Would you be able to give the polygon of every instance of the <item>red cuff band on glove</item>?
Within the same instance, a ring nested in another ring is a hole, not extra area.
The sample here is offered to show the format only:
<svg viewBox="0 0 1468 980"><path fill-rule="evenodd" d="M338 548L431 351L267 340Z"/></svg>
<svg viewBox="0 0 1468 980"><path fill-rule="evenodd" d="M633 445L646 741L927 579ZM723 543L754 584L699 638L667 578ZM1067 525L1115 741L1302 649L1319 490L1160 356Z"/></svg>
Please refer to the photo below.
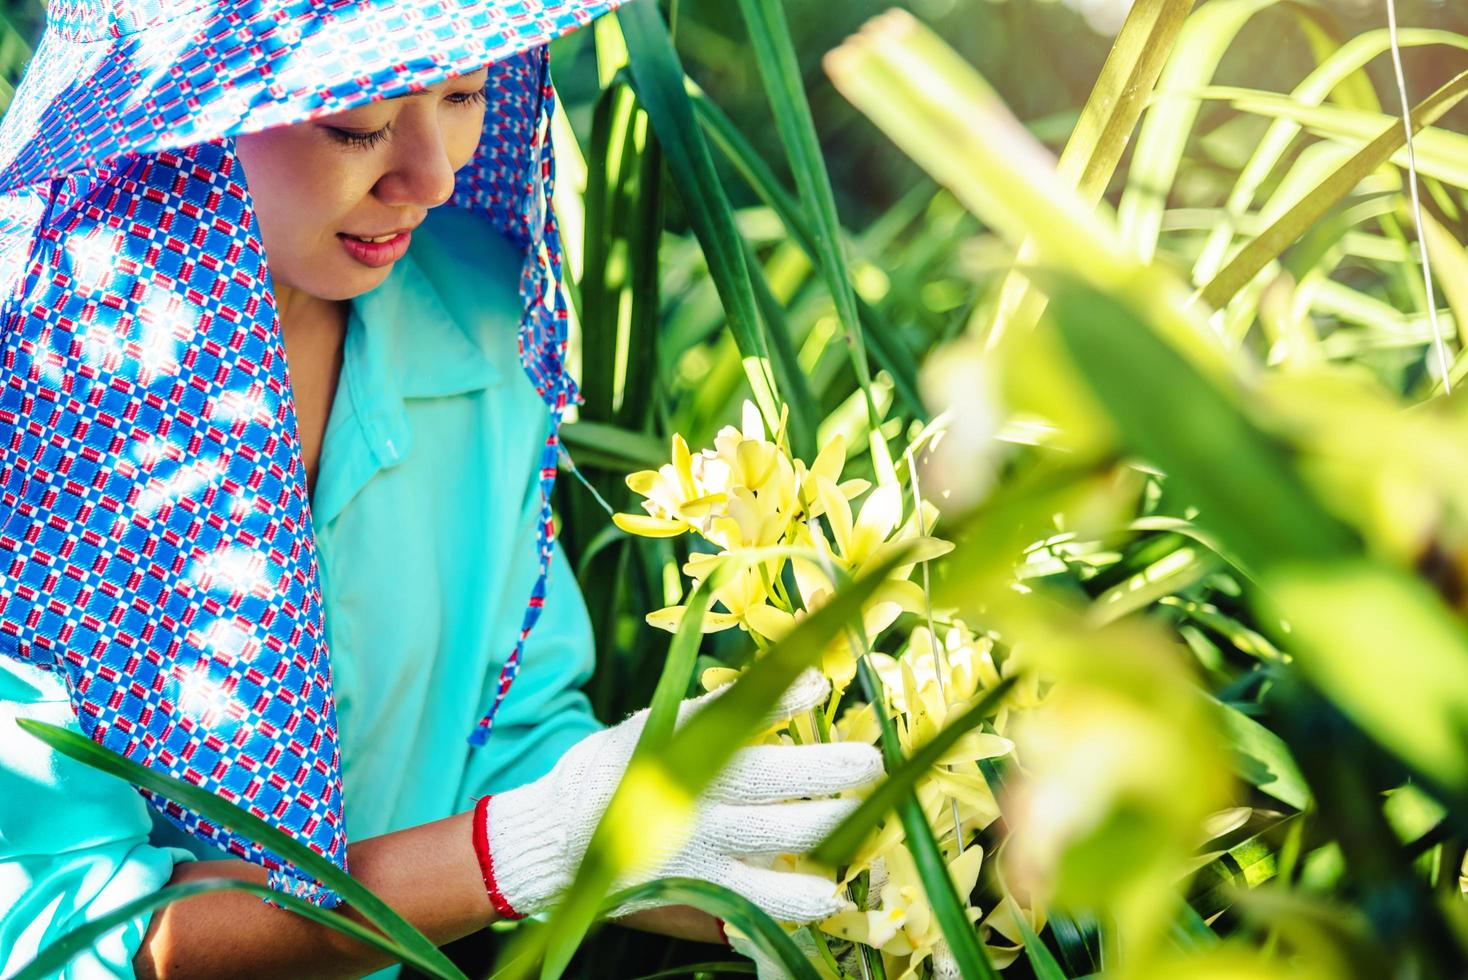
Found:
<svg viewBox="0 0 1468 980"><path fill-rule="evenodd" d="M491 796L486 796L478 800L473 817L473 844L488 896L494 908L503 918L515 920L524 918L524 914L516 912L499 889L494 873L493 860L488 844L487 823L487 812Z"/></svg>

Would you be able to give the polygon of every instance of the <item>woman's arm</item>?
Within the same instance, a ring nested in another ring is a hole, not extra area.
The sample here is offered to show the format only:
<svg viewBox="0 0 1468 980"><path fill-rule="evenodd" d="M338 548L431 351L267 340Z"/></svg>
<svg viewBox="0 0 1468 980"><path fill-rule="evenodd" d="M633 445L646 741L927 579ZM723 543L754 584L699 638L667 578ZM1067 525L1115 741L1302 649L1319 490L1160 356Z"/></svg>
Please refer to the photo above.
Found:
<svg viewBox="0 0 1468 980"><path fill-rule="evenodd" d="M390 964L389 957L338 932L272 906L253 894L224 892L205 895L175 903L157 911L133 963L138 978L319 977L343 978L360 976ZM498 918L486 894L472 844L471 813L465 812L445 819L354 843L348 847L348 865L353 876L439 945L479 930ZM179 863L169 883L224 877L265 883L265 869L243 861L220 860ZM355 910L344 904L337 911L365 923Z"/></svg>
<svg viewBox="0 0 1468 980"><path fill-rule="evenodd" d="M267 904L253 894L224 892L200 896L169 905L157 912L133 963L139 980L278 976L336 978L356 977L391 964L387 956L340 933ZM484 928L498 918L488 898L472 844L471 812L351 844L347 862L353 875L435 943L444 944ZM620 924L682 938L723 943L716 919L686 906L649 910L620 919ZM265 869L240 860L179 863L169 883L224 877L265 883ZM345 904L337 910L359 921L366 921Z"/></svg>

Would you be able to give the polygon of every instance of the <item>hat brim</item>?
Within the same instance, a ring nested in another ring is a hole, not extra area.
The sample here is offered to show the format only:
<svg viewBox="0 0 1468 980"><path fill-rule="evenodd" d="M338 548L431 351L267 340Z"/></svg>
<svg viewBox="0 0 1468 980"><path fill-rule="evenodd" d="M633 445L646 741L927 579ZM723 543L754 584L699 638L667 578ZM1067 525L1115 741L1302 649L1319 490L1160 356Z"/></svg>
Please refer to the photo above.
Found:
<svg viewBox="0 0 1468 980"><path fill-rule="evenodd" d="M85 167L95 167L120 154L158 152L320 117L376 100L395 97L488 65L513 70L515 59L619 6L620 0L490 3L479 0L398 0L392 3L255 2L211 4L114 39L76 40L53 28L46 31L0 128L0 195Z"/></svg>

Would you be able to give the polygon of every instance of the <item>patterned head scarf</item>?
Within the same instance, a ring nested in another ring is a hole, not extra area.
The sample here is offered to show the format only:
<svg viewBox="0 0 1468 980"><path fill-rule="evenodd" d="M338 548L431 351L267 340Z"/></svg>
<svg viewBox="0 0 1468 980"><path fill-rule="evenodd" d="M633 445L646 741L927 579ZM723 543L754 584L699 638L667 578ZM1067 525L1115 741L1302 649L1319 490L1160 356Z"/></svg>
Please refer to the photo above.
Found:
<svg viewBox="0 0 1468 980"><path fill-rule="evenodd" d="M553 533L549 504L560 416L577 393L565 369L566 317L551 191L549 41L618 5L610 0L51 0L45 33L0 129L0 653L63 674L82 730L96 742L153 769L201 786L280 828L344 868L346 851L337 733L307 492L270 273L233 137L398 96L489 64L489 104L478 154L459 175L451 204L481 214L523 252L520 358L551 413L541 479L540 571L488 713L470 737L483 745L541 607ZM332 906L338 896L260 847L166 800L145 793L152 805L197 837L270 869L272 886Z"/></svg>

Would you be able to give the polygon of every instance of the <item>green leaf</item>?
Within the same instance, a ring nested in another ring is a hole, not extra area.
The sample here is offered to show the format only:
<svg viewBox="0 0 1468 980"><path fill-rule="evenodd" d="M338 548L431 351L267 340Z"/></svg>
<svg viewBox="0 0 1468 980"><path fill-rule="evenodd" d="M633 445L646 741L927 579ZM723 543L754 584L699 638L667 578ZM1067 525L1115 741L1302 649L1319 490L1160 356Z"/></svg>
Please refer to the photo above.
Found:
<svg viewBox="0 0 1468 980"><path fill-rule="evenodd" d="M611 424L579 420L563 423L560 431L562 440L579 467L599 467L616 472L628 473L636 470L655 469L667 462L668 446L650 435L628 430Z"/></svg>
<svg viewBox="0 0 1468 980"><path fill-rule="evenodd" d="M1310 806L1311 794L1308 786L1285 742L1267 728L1231 706L1217 701L1220 717L1234 757L1239 776L1270 796L1302 812Z"/></svg>
<svg viewBox="0 0 1468 980"><path fill-rule="evenodd" d="M1142 0L1133 5L1058 161L1057 170L1062 179L1073 183L1081 198L1094 203L1102 198L1163 67L1169 57L1194 0ZM1044 302L1027 277L1015 269L1006 277L985 339L990 348L998 345L1007 329L1029 330L1042 314ZM1023 268L1032 258L1032 247L1027 240L1018 250L1017 265Z"/></svg>
<svg viewBox="0 0 1468 980"><path fill-rule="evenodd" d="M1390 159L1405 143L1405 127L1398 122L1389 126L1248 244L1210 281L1200 289L1199 295L1206 304L1215 308L1222 307L1263 269L1348 195L1364 179ZM1410 111L1414 128L1428 126L1468 95L1468 71L1455 77Z"/></svg>
<svg viewBox="0 0 1468 980"><path fill-rule="evenodd" d="M1259 190L1300 131L1300 124L1288 118L1276 118L1259 141L1249 160L1240 171L1222 212L1214 223L1208 239L1194 266L1193 281L1204 282L1216 275L1232 246L1235 233L1243 221ZM1297 105L1319 105L1348 79L1363 77L1360 69L1390 46L1390 32L1383 29L1366 32L1351 39L1330 54L1290 94L1289 99ZM1468 49L1468 38L1446 31L1403 28L1398 33L1399 44L1404 47L1438 44Z"/></svg>
<svg viewBox="0 0 1468 980"><path fill-rule="evenodd" d="M1178 901L1178 913L1171 926L1169 931L1174 943L1187 952L1196 953L1218 944L1219 937L1196 910L1188 902ZM1251 853L1258 854L1257 848Z"/></svg>
<svg viewBox="0 0 1468 980"><path fill-rule="evenodd" d="M579 283L582 354L581 391L583 401L581 416L600 422L611 421L616 393L619 331L626 272L627 237L631 224L628 208L639 157L636 141L637 106L633 91L626 85L615 85L604 91L594 107L588 148L583 257L583 273ZM621 279L610 278L615 270L621 270Z"/></svg>
<svg viewBox="0 0 1468 980"><path fill-rule="evenodd" d="M1099 972L1099 964L1087 941L1086 931L1076 919L1061 910L1051 909L1049 913L1049 928L1061 958L1071 975L1084 976ZM1088 930L1094 934L1096 929L1092 923Z"/></svg>
<svg viewBox="0 0 1468 980"><path fill-rule="evenodd" d="M703 620L714 602L714 592L728 575L729 564L717 566L699 585L690 598L669 650L668 657L654 693L645 725L628 767L629 771L664 749L673 732L680 704L688 692L702 637ZM603 829L607 824L605 815L594 836L567 898L556 911L543 935L546 943L544 975L559 975L569 962L594 921L601 899L616 874L614 862L597 862L597 851L611 846ZM611 811L625 791L620 786L607 811ZM610 875L603 864L612 866Z"/></svg>
<svg viewBox="0 0 1468 980"><path fill-rule="evenodd" d="M828 174L825 166L781 0L738 0L748 27L756 63L763 79L769 103L793 173L800 199L815 231L817 261L835 305L837 316L845 332L848 352L867 407L869 423L875 430L881 420L872 397L872 384L851 278L842 250L842 231Z"/></svg>
<svg viewBox="0 0 1468 980"><path fill-rule="evenodd" d="M684 72L655 0L633 0L620 8L617 14L631 55L629 65L639 102L647 113L663 147L668 171L678 189L690 223L704 251L710 275L727 313L729 326L739 346L754 399L772 432L780 423L779 396L808 383L797 365L773 358L762 326L741 236L735 224L732 210L684 88Z"/></svg>
<svg viewBox="0 0 1468 980"><path fill-rule="evenodd" d="M311 876L336 893L401 948L434 969L436 976L465 980L463 973L426 937L359 882L301 842L246 811L197 786L144 767L91 741L79 732L29 719L16 719L19 727L64 755L171 800L257 844Z"/></svg>
<svg viewBox="0 0 1468 980"><path fill-rule="evenodd" d="M919 780L931 770L954 743L996 711L1018 679L1009 677L1004 679L894 769L871 793L811 854L814 859L826 865L837 866L847 863L871 830L895 807L902 796L910 794Z"/></svg>
<svg viewBox="0 0 1468 980"><path fill-rule="evenodd" d="M690 878L668 878L650 882L618 892L604 903L604 909L612 909L625 902L648 899L656 899L670 905L689 905L709 913L733 925L746 935L773 961L780 964L792 980L818 980L818 974L788 934L768 915L756 905L733 891L712 883Z"/></svg>
<svg viewBox="0 0 1468 980"><path fill-rule="evenodd" d="M637 193L632 210L628 248L631 270L628 288L631 295L625 346L621 353L625 367L616 418L622 425L643 429L649 424L654 394L658 387L658 349L661 330L661 246L665 222L665 202L662 149L655 135L645 132L645 143L638 164Z"/></svg>
<svg viewBox="0 0 1468 980"><path fill-rule="evenodd" d="M694 591L687 604L687 610L679 624L669 649L668 655L650 704L648 718L633 756L633 761L640 761L640 757L660 752L673 735L679 706L690 688L701 642L703 622L714 601L714 591L721 587L730 571L731 562L716 566Z"/></svg>
<svg viewBox="0 0 1468 980"><path fill-rule="evenodd" d="M781 363L798 364L798 354L789 329L785 312L773 292L764 270L752 248L746 245L747 263L758 306L765 323L771 327L768 338L774 357ZM810 459L818 453L816 433L820 417L820 407L814 393L806 383L785 390L789 396L783 405L788 411L787 432L795 457Z"/></svg>
<svg viewBox="0 0 1468 980"><path fill-rule="evenodd" d="M1199 101L1187 94L1210 80L1240 30L1256 13L1274 4L1275 0L1215 0L1204 5L1186 21L1158 86L1159 92L1139 132L1118 214L1122 238L1143 261L1150 261L1155 254L1167 197L1176 181L1182 158L1199 110Z"/></svg>
<svg viewBox="0 0 1468 980"><path fill-rule="evenodd" d="M452 977L457 974L444 972L436 965L342 914L320 908L304 900L255 883L231 879L206 879L165 887L141 896L76 928L51 943L11 976L11 980L44 980L59 973L78 955L92 949L109 932L171 903L200 895L228 891L240 891L266 898L290 912L352 937L366 945L376 948L433 977Z"/></svg>
<svg viewBox="0 0 1468 980"><path fill-rule="evenodd" d="M711 141L760 199L778 215L794 241L814 264L819 264L815 232L803 210L732 122L690 79L686 84L697 115ZM930 416L918 391L917 367L911 356L897 343L895 329L878 310L857 295L857 310L873 360L892 376L895 393L911 416L925 420Z"/></svg>
<svg viewBox="0 0 1468 980"><path fill-rule="evenodd" d="M1300 669L1333 703L1373 739L1452 797L1468 794L1468 636L1462 623L1423 582L1393 569L1360 561L1299 564L1278 568L1266 580L1268 605L1290 624L1292 645Z"/></svg>
<svg viewBox="0 0 1468 980"><path fill-rule="evenodd" d="M975 928L965 913L965 898L958 895L945 860L915 792L910 788L898 795L896 809L905 834L904 844L912 857L925 894L961 974L967 980L999 980L999 975L990 962ZM881 746L889 772L901 770L903 763L899 740L893 723L886 710L875 711L881 732ZM881 681L866 655L857 658L858 675L868 702L877 705L887 704Z"/></svg>
<svg viewBox="0 0 1468 980"><path fill-rule="evenodd" d="M1024 946L1025 954L1037 980L1067 980L1066 974L1048 948L1036 933L1023 913L1017 910L1012 917L1018 926Z"/></svg>
<svg viewBox="0 0 1468 980"><path fill-rule="evenodd" d="M1095 289L1069 282L1050 288L1052 318L1071 355L1073 365L1116 424L1128 448L1167 472L1168 488L1200 509L1197 524L1211 531L1246 564L1256 568L1282 558L1330 558L1353 550L1354 535L1321 505L1292 466L1289 449L1260 430L1239 407L1239 394L1203 375L1144 324L1154 311L1140 312Z"/></svg>

